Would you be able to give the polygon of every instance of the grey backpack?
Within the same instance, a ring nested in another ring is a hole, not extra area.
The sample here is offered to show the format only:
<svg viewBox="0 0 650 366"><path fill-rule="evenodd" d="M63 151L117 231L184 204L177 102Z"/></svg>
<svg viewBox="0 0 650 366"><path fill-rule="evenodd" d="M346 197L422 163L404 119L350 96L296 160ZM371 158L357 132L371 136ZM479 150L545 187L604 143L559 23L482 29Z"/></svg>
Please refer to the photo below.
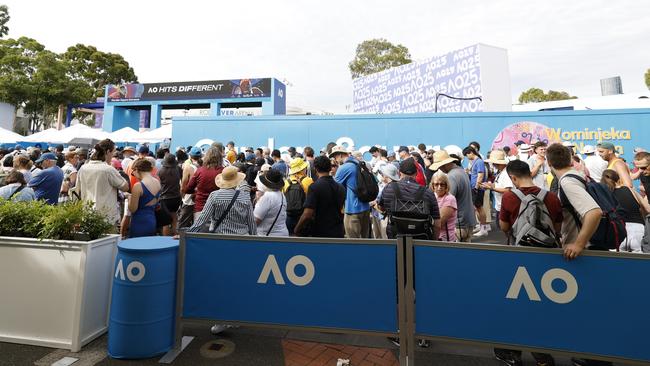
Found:
<svg viewBox="0 0 650 366"><path fill-rule="evenodd" d="M552 248L556 248L560 247L557 235L553 227L553 223L546 206L544 203L544 199L548 191L543 189L536 195L531 194L525 195L519 189L513 188L511 191L519 198L521 202L518 216L512 228L512 235L514 239L513 245Z"/></svg>

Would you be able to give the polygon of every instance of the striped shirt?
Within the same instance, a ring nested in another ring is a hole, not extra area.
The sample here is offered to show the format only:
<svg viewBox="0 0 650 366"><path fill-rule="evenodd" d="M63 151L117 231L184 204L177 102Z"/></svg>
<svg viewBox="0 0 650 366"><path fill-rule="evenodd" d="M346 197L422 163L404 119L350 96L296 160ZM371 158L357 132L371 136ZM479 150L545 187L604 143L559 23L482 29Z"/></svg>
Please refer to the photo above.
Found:
<svg viewBox="0 0 650 366"><path fill-rule="evenodd" d="M208 232L221 234L238 235L256 235L257 229L252 204L250 197L250 187L245 183L240 186L240 193L233 205L231 209L218 227L214 227L217 222L229 205L236 191L235 189L221 189L214 191L210 194L200 215L192 227L187 230L189 232ZM209 224L209 229L203 228Z"/></svg>

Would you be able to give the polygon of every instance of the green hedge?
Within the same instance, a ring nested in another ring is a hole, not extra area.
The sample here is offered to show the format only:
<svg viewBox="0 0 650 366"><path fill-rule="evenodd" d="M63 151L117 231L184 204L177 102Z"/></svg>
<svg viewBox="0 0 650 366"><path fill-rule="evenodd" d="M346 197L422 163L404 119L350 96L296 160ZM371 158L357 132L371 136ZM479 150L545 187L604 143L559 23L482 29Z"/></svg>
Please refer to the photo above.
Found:
<svg viewBox="0 0 650 366"><path fill-rule="evenodd" d="M84 203L77 201L54 206L46 204L42 201L22 201L16 202L0 199L0 236L26 237L57 240L93 240L111 232L114 226L108 222L105 216L94 209L90 203Z"/></svg>

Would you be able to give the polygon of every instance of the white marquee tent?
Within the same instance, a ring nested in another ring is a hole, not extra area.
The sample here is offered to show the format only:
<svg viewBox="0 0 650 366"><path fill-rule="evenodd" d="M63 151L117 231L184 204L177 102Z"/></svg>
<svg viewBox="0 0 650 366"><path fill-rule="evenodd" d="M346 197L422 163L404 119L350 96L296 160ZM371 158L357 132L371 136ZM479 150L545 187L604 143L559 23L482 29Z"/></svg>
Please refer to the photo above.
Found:
<svg viewBox="0 0 650 366"><path fill-rule="evenodd" d="M6 129L0 127L0 144L12 144L16 143L20 141L25 141L26 137Z"/></svg>

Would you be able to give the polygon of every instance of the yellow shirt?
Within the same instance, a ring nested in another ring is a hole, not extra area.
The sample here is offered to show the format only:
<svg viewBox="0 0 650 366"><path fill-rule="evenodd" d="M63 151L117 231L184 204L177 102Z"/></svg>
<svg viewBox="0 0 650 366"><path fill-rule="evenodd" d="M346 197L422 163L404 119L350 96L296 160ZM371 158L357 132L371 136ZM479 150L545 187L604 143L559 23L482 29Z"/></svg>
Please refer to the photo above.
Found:
<svg viewBox="0 0 650 366"><path fill-rule="evenodd" d="M301 181L300 181L305 194L307 194L309 186L314 182L312 178L308 177L303 177ZM285 180L285 183L283 189L283 193L284 191L285 193L289 186L289 180L293 181L294 182L298 182L298 178L294 175L291 175L289 179Z"/></svg>
<svg viewBox="0 0 650 366"><path fill-rule="evenodd" d="M226 155L226 159L233 165L237 158L237 153L233 150L229 150Z"/></svg>

